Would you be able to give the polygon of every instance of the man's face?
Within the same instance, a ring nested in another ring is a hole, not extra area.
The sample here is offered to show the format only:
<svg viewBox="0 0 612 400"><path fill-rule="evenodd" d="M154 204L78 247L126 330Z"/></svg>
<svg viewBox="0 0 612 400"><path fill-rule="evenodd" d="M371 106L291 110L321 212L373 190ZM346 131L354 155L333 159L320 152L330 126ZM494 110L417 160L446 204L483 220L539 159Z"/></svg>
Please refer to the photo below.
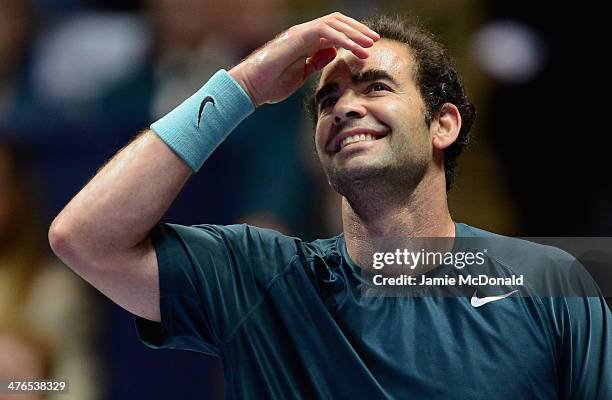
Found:
<svg viewBox="0 0 612 400"><path fill-rule="evenodd" d="M427 169L432 157L431 139L425 117L426 108L413 79L414 61L409 48L401 43L380 39L369 51L369 57L364 60L357 58L350 51L340 50L336 58L323 69L316 96L318 119L315 136L315 143L318 155L332 187L341 194L346 195L360 183L378 184L383 182L402 185L402 189L415 187Z"/></svg>

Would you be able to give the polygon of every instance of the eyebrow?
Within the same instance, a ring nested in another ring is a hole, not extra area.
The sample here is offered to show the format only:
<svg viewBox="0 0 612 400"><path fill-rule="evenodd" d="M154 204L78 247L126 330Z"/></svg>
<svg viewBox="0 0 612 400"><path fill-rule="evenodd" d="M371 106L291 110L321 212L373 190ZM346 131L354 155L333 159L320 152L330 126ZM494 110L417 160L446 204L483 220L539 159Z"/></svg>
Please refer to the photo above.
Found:
<svg viewBox="0 0 612 400"><path fill-rule="evenodd" d="M388 81L389 82L396 86L399 86L398 82L390 75L386 71L378 69L370 69L357 74L351 76L351 81L355 84L380 80ZM315 105L318 105L321 100L328 95L338 90L339 84L335 82L331 82L326 84L317 91L315 95Z"/></svg>

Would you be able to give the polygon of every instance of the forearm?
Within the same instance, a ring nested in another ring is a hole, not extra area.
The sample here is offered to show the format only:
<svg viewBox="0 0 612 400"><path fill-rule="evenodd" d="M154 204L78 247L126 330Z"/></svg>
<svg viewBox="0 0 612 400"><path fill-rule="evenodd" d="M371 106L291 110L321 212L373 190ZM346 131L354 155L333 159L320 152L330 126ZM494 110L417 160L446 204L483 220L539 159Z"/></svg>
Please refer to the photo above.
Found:
<svg viewBox="0 0 612 400"><path fill-rule="evenodd" d="M108 270L125 263L126 259L134 261L144 254L151 255L151 242L146 240L151 229L162 217L191 174L199 169L207 158L234 128L254 110L251 99L241 86L225 71L219 71L198 91L165 116L151 125L151 130L144 133L115 156L75 197L58 216L52 225L49 235L51 245L56 254L73 269L84 270Z"/></svg>
<svg viewBox="0 0 612 400"><path fill-rule="evenodd" d="M335 13L294 27L276 38L235 67L229 72L219 71L196 93L152 126L156 133L148 131L120 152L84 187L56 218L49 233L51 245L60 258L74 268L80 264L91 264L99 260L112 258L114 253L135 255L141 249L151 249L150 242L146 240L151 229L161 218L193 171L197 171L206 159L231 131L259 105L282 101L298 89L308 76L331 61L337 55L333 45L342 46L362 58L369 56L363 47L371 47L379 36L364 25L339 13Z"/></svg>
<svg viewBox="0 0 612 400"><path fill-rule="evenodd" d="M76 258L89 257L98 259L114 253L128 251L143 242L152 228L161 218L193 172L185 162L180 158L152 131L148 130L115 155L96 175L68 204L53 222L50 233L51 245L61 258L69 264L79 262Z"/></svg>

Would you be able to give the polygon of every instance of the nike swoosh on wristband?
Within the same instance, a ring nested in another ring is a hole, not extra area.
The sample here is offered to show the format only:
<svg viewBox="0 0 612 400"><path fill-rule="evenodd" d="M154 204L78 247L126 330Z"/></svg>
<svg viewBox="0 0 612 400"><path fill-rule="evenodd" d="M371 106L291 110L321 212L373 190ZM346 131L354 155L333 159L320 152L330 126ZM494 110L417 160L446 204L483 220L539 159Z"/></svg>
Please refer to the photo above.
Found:
<svg viewBox="0 0 612 400"><path fill-rule="evenodd" d="M210 102L214 105L213 106L215 105L214 99L210 96L206 96L203 100L200 105L198 119L198 123L197 127L199 130L201 117L205 106L208 102Z"/></svg>
<svg viewBox="0 0 612 400"><path fill-rule="evenodd" d="M514 290L514 291L501 295L497 296L491 296L479 298L476 293L478 292L476 291L475 291L471 299L470 303L474 308L480 307L488 303L506 298L517 292L518 292L518 290Z"/></svg>

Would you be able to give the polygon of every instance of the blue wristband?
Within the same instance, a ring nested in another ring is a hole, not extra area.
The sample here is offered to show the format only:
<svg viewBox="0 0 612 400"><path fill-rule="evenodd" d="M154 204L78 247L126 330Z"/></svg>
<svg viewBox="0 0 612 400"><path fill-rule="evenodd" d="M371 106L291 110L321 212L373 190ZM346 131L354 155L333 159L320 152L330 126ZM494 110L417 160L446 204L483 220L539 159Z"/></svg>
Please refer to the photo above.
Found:
<svg viewBox="0 0 612 400"><path fill-rule="evenodd" d="M255 108L249 96L235 80L224 70L218 70L201 89L169 113L151 125L151 129L181 158L190 166L193 171L197 172L204 162L240 122L250 115Z"/></svg>

